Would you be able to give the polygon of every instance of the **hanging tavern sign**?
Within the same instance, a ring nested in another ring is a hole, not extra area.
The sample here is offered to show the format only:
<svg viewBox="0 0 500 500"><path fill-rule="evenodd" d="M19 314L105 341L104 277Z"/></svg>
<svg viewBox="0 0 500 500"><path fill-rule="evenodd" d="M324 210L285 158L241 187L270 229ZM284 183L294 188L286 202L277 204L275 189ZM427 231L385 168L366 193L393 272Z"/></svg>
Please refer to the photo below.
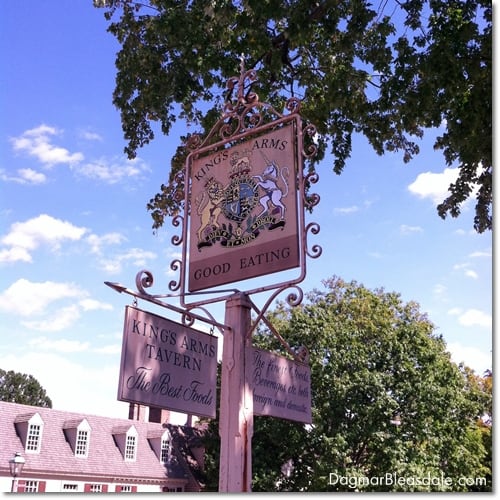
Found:
<svg viewBox="0 0 500 500"><path fill-rule="evenodd" d="M217 338L134 307L126 306L118 394L118 400L214 418L216 411Z"/></svg>
<svg viewBox="0 0 500 500"><path fill-rule="evenodd" d="M190 245L189 256L189 290L194 291L288 269L299 266L299 256L296 173L297 157L294 121L257 136L200 156L193 160L190 170L191 194Z"/></svg>
<svg viewBox="0 0 500 500"><path fill-rule="evenodd" d="M228 89L222 115L205 137L195 133L189 135L184 146L188 153L183 170L177 172L168 189L168 195L182 205L185 213L174 215L172 222L175 227L182 225L182 236L172 236L172 245L182 245L182 257L176 256L170 265L171 270L179 273L179 277L171 280L169 284L170 291L179 293L181 306L191 309L225 298L214 294L211 299L192 300L195 294L235 292L236 286L229 289L217 287L299 268L295 277L290 273L283 273L284 281L272 278L259 282L257 289L250 286L244 292L248 294L273 290L279 293L302 282L306 275L306 257L318 258L321 253L320 245L307 246L308 234L318 234L320 225L313 223L305 224L305 210L311 210L319 201L319 196L308 191L319 178L315 172L304 173L304 160L312 159L318 151L315 142L316 128L300 116L301 101L294 96L287 100L283 114L278 112L269 103L260 102L257 94L251 90L256 78L256 70L245 71L242 59L240 76L231 78L227 82ZM301 301L301 289L298 294L289 295L290 301Z"/></svg>

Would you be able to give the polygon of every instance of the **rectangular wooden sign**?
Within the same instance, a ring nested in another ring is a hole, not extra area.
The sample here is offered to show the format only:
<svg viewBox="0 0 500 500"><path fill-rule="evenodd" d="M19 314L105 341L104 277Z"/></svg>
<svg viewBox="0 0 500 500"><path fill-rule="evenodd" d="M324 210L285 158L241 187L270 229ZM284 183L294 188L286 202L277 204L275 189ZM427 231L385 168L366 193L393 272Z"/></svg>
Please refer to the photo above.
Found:
<svg viewBox="0 0 500 500"><path fill-rule="evenodd" d="M309 366L270 352L251 347L246 349L246 379L253 392L253 406L254 414L270 416L307 423L312 423L311 407L310 372Z"/></svg>
<svg viewBox="0 0 500 500"><path fill-rule="evenodd" d="M216 151L193 160L189 172L191 194L188 290L195 291L293 268L300 265L298 226L296 170L297 166L297 154L294 121L282 127L231 146L220 148Z"/></svg>
<svg viewBox="0 0 500 500"><path fill-rule="evenodd" d="M200 416L215 417L216 411L217 341L216 337L193 329L148 312L130 306L126 306L118 394L118 400L167 409Z"/></svg>

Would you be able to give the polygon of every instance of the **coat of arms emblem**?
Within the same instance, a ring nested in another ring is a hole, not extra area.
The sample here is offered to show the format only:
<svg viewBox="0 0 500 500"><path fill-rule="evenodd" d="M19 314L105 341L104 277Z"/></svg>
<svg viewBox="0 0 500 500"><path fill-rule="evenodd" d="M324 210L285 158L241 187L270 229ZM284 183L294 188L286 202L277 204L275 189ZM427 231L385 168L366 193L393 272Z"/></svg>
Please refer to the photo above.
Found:
<svg viewBox="0 0 500 500"><path fill-rule="evenodd" d="M197 247L200 252L203 247L211 246L217 243L225 247L232 247L244 245L256 239L262 231L283 228L286 223L285 214L286 208L282 200L288 195L289 189L288 181L289 169L286 165L280 168L276 161L270 160L263 155L265 162L265 168L258 174L254 174L251 162L252 151L234 152L230 160L230 168L228 177L229 183L224 186L222 182L210 176L204 185L204 189L195 200L200 223L196 232L198 240Z"/></svg>

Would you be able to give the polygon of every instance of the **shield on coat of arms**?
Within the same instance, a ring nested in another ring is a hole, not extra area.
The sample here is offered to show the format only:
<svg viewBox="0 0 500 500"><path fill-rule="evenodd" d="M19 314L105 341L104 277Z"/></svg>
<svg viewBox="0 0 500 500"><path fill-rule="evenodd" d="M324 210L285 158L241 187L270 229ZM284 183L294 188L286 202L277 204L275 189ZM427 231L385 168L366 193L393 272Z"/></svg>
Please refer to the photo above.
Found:
<svg viewBox="0 0 500 500"><path fill-rule="evenodd" d="M240 223L246 219L259 200L257 183L250 177L248 175L235 177L224 191L225 199L222 209L227 218Z"/></svg>

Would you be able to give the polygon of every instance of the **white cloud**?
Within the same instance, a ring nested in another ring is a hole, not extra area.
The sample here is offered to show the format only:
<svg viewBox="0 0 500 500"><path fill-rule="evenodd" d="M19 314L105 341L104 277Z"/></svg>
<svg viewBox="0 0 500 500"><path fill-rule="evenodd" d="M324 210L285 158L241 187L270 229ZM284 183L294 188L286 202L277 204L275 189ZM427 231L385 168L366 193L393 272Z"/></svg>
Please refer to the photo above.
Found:
<svg viewBox="0 0 500 500"><path fill-rule="evenodd" d="M69 340L65 339L55 340L50 340L46 337L38 337L28 342L28 345L37 349L48 351L69 353L76 352L81 352L89 350L90 342L81 342L77 340Z"/></svg>
<svg viewBox="0 0 500 500"><path fill-rule="evenodd" d="M33 349L34 350L18 356L11 354L0 356L0 365L3 369L33 375L45 390L53 403L53 409L112 417L127 418L128 412L128 403L120 402L116 399L119 371L119 356L106 365L101 364L90 369L88 365L83 365L73 361L65 355Z"/></svg>
<svg viewBox="0 0 500 500"><path fill-rule="evenodd" d="M460 315L458 319L460 323L465 326L478 326L482 327L491 328L492 324L492 319L490 315L484 312L477 309L469 309Z"/></svg>
<svg viewBox="0 0 500 500"><path fill-rule="evenodd" d="M413 194L418 196L421 198L429 198L436 204L441 203L448 195L449 186L457 179L459 172L458 168L447 168L441 173L437 173L427 172L419 174L413 183L408 186L408 190Z"/></svg>
<svg viewBox="0 0 500 500"><path fill-rule="evenodd" d="M40 184L46 182L46 178L45 174L41 173L29 168L24 169L19 169L18 172L21 178L27 182L33 184Z"/></svg>
<svg viewBox="0 0 500 500"><path fill-rule="evenodd" d="M112 310L113 306L110 304L105 303L98 301L94 299L84 299L79 301L79 305L84 311L97 310Z"/></svg>
<svg viewBox="0 0 500 500"><path fill-rule="evenodd" d="M98 180L108 184L115 184L127 178L141 178L145 173L151 170L143 161L138 158L132 160L124 159L114 159L102 158L82 165L79 165L74 169L77 174L88 178Z"/></svg>
<svg viewBox="0 0 500 500"><path fill-rule="evenodd" d="M30 254L26 249L18 247L12 247L14 248L0 250L0 262L15 262L19 261L28 262L32 262L32 258Z"/></svg>
<svg viewBox="0 0 500 500"><path fill-rule="evenodd" d="M113 305L87 297L89 293L74 284L48 281L44 282L31 282L25 279L19 279L3 292L0 296L0 311L21 316L25 319L20 323L25 327L35 331L54 332L61 331L69 328L80 319L82 312L101 310L113 310ZM57 306L50 309L53 304Z"/></svg>
<svg viewBox="0 0 500 500"><path fill-rule="evenodd" d="M478 279L478 274L474 271L470 269L467 269L465 272L465 276L468 277L475 279Z"/></svg>
<svg viewBox="0 0 500 500"><path fill-rule="evenodd" d="M23 169L19 169L18 172L22 179L29 183L34 184L38 184L45 183L47 179L46 175L40 172L38 172L30 168L25 168Z"/></svg>
<svg viewBox="0 0 500 500"><path fill-rule="evenodd" d="M74 304L69 306L60 308L48 317L29 321L22 321L22 325L32 330L48 332L53 332L65 330L74 324L80 317L80 311L77 305Z"/></svg>
<svg viewBox="0 0 500 500"><path fill-rule="evenodd" d="M334 213L344 215L350 214L359 211L359 207L357 206L353 206L349 207L344 207L336 208L334 209Z"/></svg>
<svg viewBox="0 0 500 500"><path fill-rule="evenodd" d="M30 168L26 168L17 170L17 175L13 175L9 176L3 169L0 169L0 180L7 182L14 182L20 184L31 184L33 185L46 183L47 179L46 175L40 172L38 172Z"/></svg>
<svg viewBox="0 0 500 500"><path fill-rule="evenodd" d="M145 265L149 259L154 259L158 256L154 252L148 251L138 248L132 248L127 252L121 255L120 258L122 260L127 260L132 262L133 264L138 266Z"/></svg>
<svg viewBox="0 0 500 500"><path fill-rule="evenodd" d="M102 138L98 133L88 130L83 130L78 134L84 139L90 141L97 141L102 142Z"/></svg>
<svg viewBox="0 0 500 500"><path fill-rule="evenodd" d="M492 368L492 358L491 354L486 353L473 346L466 346L459 343L450 343L446 345L448 352L450 352L452 360L453 361L458 364L462 362L467 366L475 371L477 375L483 375L484 371Z"/></svg>
<svg viewBox="0 0 500 500"><path fill-rule="evenodd" d="M126 237L119 233L114 232L112 233L108 233L101 236L96 235L92 234L87 237L87 241L91 247L91 252L97 254L101 253L101 247L105 245L119 244L126 241Z"/></svg>
<svg viewBox="0 0 500 500"><path fill-rule="evenodd" d="M166 259L169 263L165 271L165 275L169 277L178 276L179 272L179 269L175 270L171 267L174 261L175 260L182 261L182 252L173 249L173 247L171 247L164 252ZM179 265L177 262L177 266Z"/></svg>
<svg viewBox="0 0 500 500"><path fill-rule="evenodd" d="M39 125L41 126L25 131L21 136L9 138L14 150L36 158L44 167L50 168L58 164L68 164L77 175L110 184L115 184L130 178L137 179L143 177L145 173L152 171L145 162L139 158L132 159L122 158L101 158L83 163L85 158L82 152L71 153L67 148L57 146L52 143L54 137L61 135L63 131L47 125ZM0 176L0 180L22 183L41 183L46 181L46 176L31 169L22 169L18 171L18 176L9 176L2 170ZM98 134L90 131L80 131L79 135L86 140L101 141L102 139Z"/></svg>
<svg viewBox="0 0 500 500"><path fill-rule="evenodd" d="M492 253L491 249L489 249L485 251L479 251L473 252L470 254L469 255L470 258L479 258L483 257L490 258L492 257Z"/></svg>
<svg viewBox="0 0 500 500"><path fill-rule="evenodd" d="M434 296L442 298L446 296L447 291L447 287L444 285L440 284L436 284L433 288L433 292Z"/></svg>
<svg viewBox="0 0 500 500"><path fill-rule="evenodd" d="M11 225L10 232L0 240L3 245L11 247L7 250L3 249L0 253L0 261L5 262L19 260L31 262L32 258L29 252L36 249L42 244L48 244L52 250L57 250L62 242L66 240L77 241L87 232L86 228L76 226L68 222L57 219L45 214L40 215L24 222L18 222Z"/></svg>
<svg viewBox="0 0 500 500"><path fill-rule="evenodd" d="M182 251L172 248L174 247L169 247L164 253L167 259L177 259L181 260L182 258Z"/></svg>
<svg viewBox="0 0 500 500"><path fill-rule="evenodd" d="M109 345L98 348L94 348L93 351L100 354L107 354L120 355L122 347L121 344L111 344L113 345Z"/></svg>
<svg viewBox="0 0 500 500"><path fill-rule="evenodd" d="M463 263L461 264L457 264L453 266L453 269L463 271L464 275L465 276L469 278L476 279L479 277L477 273L473 270L469 268L471 264L467 263Z"/></svg>
<svg viewBox="0 0 500 500"><path fill-rule="evenodd" d="M404 235L423 232L423 229L419 226L410 226L404 224L400 226L400 233Z"/></svg>
<svg viewBox="0 0 500 500"><path fill-rule="evenodd" d="M477 309L472 308L465 311L459 308L452 308L447 313L451 315L458 316L458 322L464 326L478 326L482 327L491 328L492 324L492 320L491 315Z"/></svg>
<svg viewBox="0 0 500 500"><path fill-rule="evenodd" d="M41 282L31 282L23 278L15 282L0 295L0 310L14 314L18 314L26 317L38 314L43 313L48 306L54 302L64 299L71 298L85 298L88 293L71 283L61 283L49 281Z"/></svg>
<svg viewBox="0 0 500 500"><path fill-rule="evenodd" d="M21 136L10 139L15 151L25 152L29 155L34 157L45 166L50 168L57 164L67 164L72 165L83 161L84 156L81 152L74 153L70 153L67 149L53 145L51 141L52 136L60 135L63 132L53 127L48 126L43 124L38 127L25 131Z"/></svg>
<svg viewBox="0 0 500 500"><path fill-rule="evenodd" d="M122 263L118 260L106 259L104 259L100 261L99 265L101 270L105 272L107 274L119 274L122 270Z"/></svg>
<svg viewBox="0 0 500 500"><path fill-rule="evenodd" d="M112 258L106 259L101 259L99 264L101 269L107 273L111 274L115 274L119 273L125 264L130 263L138 267L143 267L147 265L148 261L156 259L157 255L153 252L137 248L133 248L125 252L117 255Z"/></svg>

